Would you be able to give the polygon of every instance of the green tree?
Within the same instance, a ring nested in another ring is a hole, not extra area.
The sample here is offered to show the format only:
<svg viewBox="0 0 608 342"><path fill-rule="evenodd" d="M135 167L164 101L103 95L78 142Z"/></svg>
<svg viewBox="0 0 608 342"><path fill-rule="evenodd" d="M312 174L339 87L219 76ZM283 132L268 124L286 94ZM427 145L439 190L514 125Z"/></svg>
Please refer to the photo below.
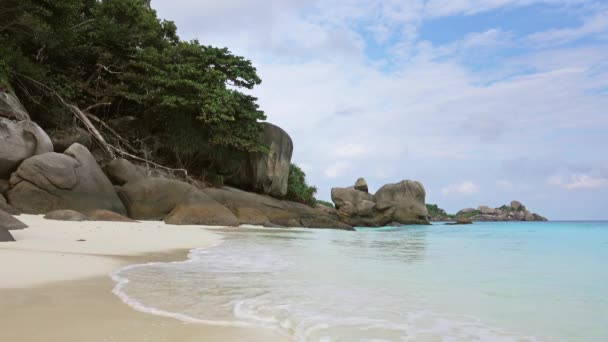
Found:
<svg viewBox="0 0 608 342"><path fill-rule="evenodd" d="M317 192L317 188L313 186L309 186L306 181L306 176L304 172L295 164L290 164L288 183L287 199L298 202L314 206L316 202L316 200L314 196Z"/></svg>
<svg viewBox="0 0 608 342"><path fill-rule="evenodd" d="M131 143L136 144L155 160L193 168L195 173L203 168L214 167L216 158L237 157L246 152L268 150L259 141L260 126L258 122L265 119L264 113L259 109L256 98L241 91L251 89L262 82L251 62L233 54L227 49L201 45L198 41L181 41L176 33L177 29L173 22L159 19L144 0L2 0L0 7L0 82L12 85L33 118L45 129L64 127L74 118L48 89L31 80L36 80L52 89L65 100L82 108L94 107L91 112L104 120L131 116L137 118L138 124L126 133Z"/></svg>

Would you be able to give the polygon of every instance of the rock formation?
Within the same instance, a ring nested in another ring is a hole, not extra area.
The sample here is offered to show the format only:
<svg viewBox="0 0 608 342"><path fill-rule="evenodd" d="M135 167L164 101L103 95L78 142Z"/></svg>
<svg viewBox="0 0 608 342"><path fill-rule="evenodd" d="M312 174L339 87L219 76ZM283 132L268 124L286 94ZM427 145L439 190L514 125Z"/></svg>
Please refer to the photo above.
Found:
<svg viewBox="0 0 608 342"><path fill-rule="evenodd" d="M356 182L355 183L354 188L357 190L367 193L369 192L368 185L365 179L363 178L358 178Z"/></svg>
<svg viewBox="0 0 608 342"><path fill-rule="evenodd" d="M0 228L0 242L12 242L16 240L14 238L8 229L1 227Z"/></svg>
<svg viewBox="0 0 608 342"><path fill-rule="evenodd" d="M6 199L3 194L0 193L0 210L1 210L11 215L20 215L20 211L8 204Z"/></svg>
<svg viewBox="0 0 608 342"><path fill-rule="evenodd" d="M0 117L21 121L29 121L30 119L29 115L19 100L15 95L10 92L0 91Z"/></svg>
<svg viewBox="0 0 608 342"><path fill-rule="evenodd" d="M428 213L425 204L425 190L422 184L415 181L406 180L395 184L386 184L373 195L353 187L347 188L332 188L331 196L337 210L337 215L341 221L352 226L366 226L377 227L389 224L429 224L427 219ZM364 182L357 181L361 190Z"/></svg>
<svg viewBox="0 0 608 342"><path fill-rule="evenodd" d="M158 178L146 178L125 184L118 192L126 207L130 218L138 220L164 220L167 224L190 225L211 225L238 226L239 222L232 212L192 185L181 181Z"/></svg>
<svg viewBox="0 0 608 342"><path fill-rule="evenodd" d="M284 197L287 193L287 184L293 148L293 143L291 138L284 130L279 127L269 123L262 123L263 129L261 138L262 143L270 147L270 153L250 153L241 166L237 174L227 179L227 182L234 185L266 194L279 197Z"/></svg>
<svg viewBox="0 0 608 342"><path fill-rule="evenodd" d="M109 177L113 183L119 185L123 185L129 182L133 182L145 178L145 173L140 167L135 165L124 159L120 158L111 161L106 167L106 172Z"/></svg>
<svg viewBox="0 0 608 342"><path fill-rule="evenodd" d="M5 118L0 118L0 179L8 179L13 171L26 159L33 156L53 151L52 142L46 133L37 125L33 122L27 121L14 122Z"/></svg>
<svg viewBox="0 0 608 342"><path fill-rule="evenodd" d="M84 212L99 209L104 209L123 214L127 212L116 194L112 185L91 154L85 147L79 144L74 144L62 154L52 152L34 156L25 160L11 177L10 182L10 190L6 193L9 203L24 213L33 214L39 214L61 209L69 209Z"/></svg>
<svg viewBox="0 0 608 342"><path fill-rule="evenodd" d="M498 208L493 208L484 205L480 206L476 209L470 208L464 209L458 212L455 216L457 217L464 217L469 218L473 221L548 221L545 217L529 211L526 208L520 201L513 201L508 205L504 205Z"/></svg>
<svg viewBox="0 0 608 342"><path fill-rule="evenodd" d="M17 230L27 228L27 225L15 218L11 215L1 210L0 211L0 228L6 229L9 230Z"/></svg>
<svg viewBox="0 0 608 342"><path fill-rule="evenodd" d="M129 222L134 223L138 222L127 217L108 210L93 210L93 211L86 213L87 220L93 221L114 222Z"/></svg>
<svg viewBox="0 0 608 342"><path fill-rule="evenodd" d="M77 126L73 126L65 129L59 130L52 132L50 137L54 147L54 152L62 153L68 148L75 143L81 144L90 150L93 146L93 141L89 133L85 130Z"/></svg>
<svg viewBox="0 0 608 342"><path fill-rule="evenodd" d="M241 224L261 224L267 226L297 227L316 228L328 228L348 230L353 230L350 225L340 222L337 216L303 204L275 199L269 196L251 193L228 187L220 188L206 188L203 191L218 202L231 210L238 218Z"/></svg>
<svg viewBox="0 0 608 342"><path fill-rule="evenodd" d="M48 213L44 216L44 219L52 220L67 221L79 222L87 220L87 216L79 212L72 210L55 210Z"/></svg>

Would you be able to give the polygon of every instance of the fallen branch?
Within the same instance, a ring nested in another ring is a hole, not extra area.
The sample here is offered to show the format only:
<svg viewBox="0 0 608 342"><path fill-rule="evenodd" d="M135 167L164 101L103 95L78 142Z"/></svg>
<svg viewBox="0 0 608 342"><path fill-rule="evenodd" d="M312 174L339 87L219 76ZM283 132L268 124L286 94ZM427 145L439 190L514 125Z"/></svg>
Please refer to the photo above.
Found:
<svg viewBox="0 0 608 342"><path fill-rule="evenodd" d="M54 96L65 106L72 112L74 116L80 120L90 133L103 151L112 159L117 159L117 154L123 157L127 157L131 159L136 160L173 173L182 173L184 178L191 182L195 182L195 180L189 176L187 169L176 169L167 167L125 151L107 142L102 135L93 124L90 119L96 121L114 135L116 139L126 144L128 148L134 151L135 149L130 146L127 140L123 138L114 130L104 122L102 120L91 114L85 113L76 106L67 102L55 91L46 85L25 75L15 73L16 76L22 77L34 83ZM98 104L91 107L95 107L103 104Z"/></svg>
<svg viewBox="0 0 608 342"><path fill-rule="evenodd" d="M144 158L140 157L137 156L124 151L111 145L108 145L108 147L114 150L119 154L124 157L125 156L130 158L136 160L146 163L146 164L155 166L155 167L163 169L172 172L180 172L184 174L184 178L191 180L192 180L188 173L189 172L185 169L175 169L171 168L155 163Z"/></svg>

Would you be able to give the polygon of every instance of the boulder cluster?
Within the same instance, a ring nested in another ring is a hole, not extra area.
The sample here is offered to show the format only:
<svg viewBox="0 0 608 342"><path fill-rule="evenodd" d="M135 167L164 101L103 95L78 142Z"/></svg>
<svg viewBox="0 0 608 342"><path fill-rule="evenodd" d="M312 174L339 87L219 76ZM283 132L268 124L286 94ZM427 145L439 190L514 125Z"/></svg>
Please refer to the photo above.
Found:
<svg viewBox="0 0 608 342"><path fill-rule="evenodd" d="M263 138L271 150L269 154L253 153L246 158L240 174L236 175L232 183L261 193L251 193L228 187L212 188L155 175L146 168L132 163L125 159L115 159L100 165L91 150L90 137L81 129L67 129L50 137L35 123L29 120L27 114L16 98L8 93L0 92L0 213L0 227L15 229L18 221L12 216L20 213L35 214L44 214L47 219L75 221L94 220L112 221L163 220L168 224L183 225L237 226L243 224L292 227L329 228L352 230L351 226L340 221L337 215L301 204L277 199L268 195L279 197L285 196L293 146L290 136L278 127L268 123L264 124ZM8 229L0 229L0 238L10 240Z"/></svg>
<svg viewBox="0 0 608 342"><path fill-rule="evenodd" d="M341 221L352 226L377 227L391 225L422 224L428 224L428 213L425 204L426 193L422 184L416 181L406 180L393 184L387 184L383 186L374 194L369 194L367 182L361 178L356 181L354 186L346 188L333 188L330 193L336 209L336 214Z"/></svg>
<svg viewBox="0 0 608 342"><path fill-rule="evenodd" d="M480 206L476 209L472 208L467 208L460 211L456 214L456 217L467 217L473 221L547 221L547 218L535 213L529 212L522 203L514 200L510 204L497 208L493 208L484 205Z"/></svg>

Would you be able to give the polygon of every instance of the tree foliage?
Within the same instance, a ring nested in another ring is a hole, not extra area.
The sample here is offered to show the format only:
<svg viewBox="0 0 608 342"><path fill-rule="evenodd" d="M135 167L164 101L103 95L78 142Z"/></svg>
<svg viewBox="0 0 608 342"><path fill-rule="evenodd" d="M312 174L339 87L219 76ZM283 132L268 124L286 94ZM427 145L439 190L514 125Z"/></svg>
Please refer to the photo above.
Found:
<svg viewBox="0 0 608 342"><path fill-rule="evenodd" d="M138 123L128 132L130 140L138 142L155 159L193 168L211 167L218 154L227 155L256 151L265 151L266 147L259 142L260 126L257 121L266 119L264 113L259 109L256 98L245 92L262 83L253 64L244 58L233 54L227 49L202 45L197 41L181 41L174 22L159 19L143 0L1 0L0 8L0 86L12 86L34 119L46 129L66 126L72 118L65 108L29 79L35 79L53 89L64 99L83 108L94 106L93 113L105 120L134 116Z"/></svg>
<svg viewBox="0 0 608 342"><path fill-rule="evenodd" d="M316 200L314 196L317 192L317 188L313 186L309 186L306 181L306 176L304 172L295 164L290 164L289 172L288 185L287 199L297 202L307 204L312 206L316 204Z"/></svg>

